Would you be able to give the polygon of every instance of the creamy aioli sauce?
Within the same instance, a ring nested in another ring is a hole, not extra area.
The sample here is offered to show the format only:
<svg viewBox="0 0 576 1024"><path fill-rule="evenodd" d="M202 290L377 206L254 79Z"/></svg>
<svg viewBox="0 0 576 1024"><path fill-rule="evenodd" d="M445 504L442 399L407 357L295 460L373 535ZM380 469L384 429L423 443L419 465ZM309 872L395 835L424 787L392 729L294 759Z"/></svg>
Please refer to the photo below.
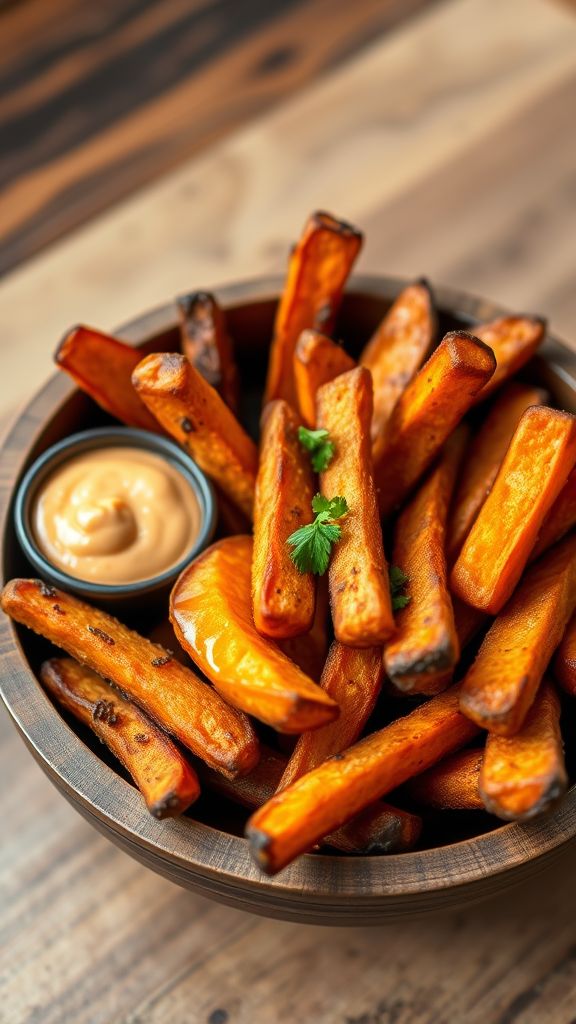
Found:
<svg viewBox="0 0 576 1024"><path fill-rule="evenodd" d="M190 483L178 470L160 456L142 449L127 447L107 447L73 456L54 471L39 490L32 513L32 523L36 541L42 552L55 566L80 579L103 584L126 584L148 579L161 574L177 564L193 546L201 527L201 512L198 500Z"/></svg>

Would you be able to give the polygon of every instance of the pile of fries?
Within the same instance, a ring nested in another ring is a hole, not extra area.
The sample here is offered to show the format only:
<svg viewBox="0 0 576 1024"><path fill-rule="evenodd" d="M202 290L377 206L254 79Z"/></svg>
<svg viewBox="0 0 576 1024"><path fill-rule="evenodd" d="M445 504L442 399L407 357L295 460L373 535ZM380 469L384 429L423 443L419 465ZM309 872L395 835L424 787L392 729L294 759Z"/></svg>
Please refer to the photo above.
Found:
<svg viewBox="0 0 576 1024"><path fill-rule="evenodd" d="M3 589L3 610L65 651L42 665L41 682L58 703L92 729L129 771L151 812L159 818L184 812L201 788L251 810L246 831L255 859L270 874L320 845L353 854L410 851L419 841L423 814L482 810L505 821L529 819L548 810L567 788L557 687L576 696L576 417L550 406L547 392L516 377L546 336L542 319L515 315L438 338L433 296L425 280L405 287L356 360L333 338L342 292L363 241L359 230L324 213L315 213L292 253L272 339L259 448L236 418L240 380L224 315L212 296L202 293L180 299L182 351L142 356L123 342L82 326L65 336L55 360L102 407L127 425L165 432L178 441L213 481L220 504L220 538L189 565L173 587L168 617L181 650L175 653L125 627L105 612L36 580L13 580Z"/></svg>

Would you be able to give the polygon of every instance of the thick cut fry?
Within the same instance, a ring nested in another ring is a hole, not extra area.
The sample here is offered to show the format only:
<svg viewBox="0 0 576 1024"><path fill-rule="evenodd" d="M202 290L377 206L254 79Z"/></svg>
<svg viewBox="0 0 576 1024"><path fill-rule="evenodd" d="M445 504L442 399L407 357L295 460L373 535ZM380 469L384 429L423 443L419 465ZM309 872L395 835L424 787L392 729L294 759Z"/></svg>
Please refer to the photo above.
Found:
<svg viewBox="0 0 576 1024"><path fill-rule="evenodd" d="M576 417L547 407L531 407L523 414L490 494L486 500L463 546L451 574L451 589L460 599L486 612L497 614L512 594L525 568L544 518L561 490L576 459Z"/></svg>
<svg viewBox="0 0 576 1024"><path fill-rule="evenodd" d="M315 579L312 574L299 572L291 558L287 539L294 531L312 520L311 502L315 492L314 479L309 457L298 440L299 417L286 402L279 400L267 405L263 413L259 464L254 509L254 542L252 568L252 592L254 623L260 634L275 639L289 638L310 631L313 622L315 603Z"/></svg>
<svg viewBox="0 0 576 1024"><path fill-rule="evenodd" d="M362 233L349 224L323 212L315 212L307 221L303 233L290 258L287 280L277 310L266 385L266 401L282 397L295 407L297 402L294 376L294 351L302 330L309 328L331 333L345 284L362 244Z"/></svg>
<svg viewBox="0 0 576 1024"><path fill-rule="evenodd" d="M393 410L384 433L380 456L375 465L375 478L382 515L388 515L404 500L433 460L449 436L473 403L474 397L490 378L496 366L495 357L489 348L465 331L449 332L427 362L404 390Z"/></svg>
<svg viewBox="0 0 576 1024"><path fill-rule="evenodd" d="M452 601L456 631L458 639L461 652L491 619L484 613L452 596Z"/></svg>
<svg viewBox="0 0 576 1024"><path fill-rule="evenodd" d="M548 396L542 389L512 381L503 390L471 443L461 474L451 513L447 536L447 555L449 564L453 564L494 483L521 416L529 406L544 404Z"/></svg>
<svg viewBox="0 0 576 1024"><path fill-rule="evenodd" d="M316 397L318 389L338 376L355 368L356 363L345 351L341 345L315 330L306 330L299 336L294 355L294 375L298 406L302 417L307 426L313 428L316 423Z"/></svg>
<svg viewBox="0 0 576 1024"><path fill-rule="evenodd" d="M554 676L557 681L570 696L576 696L576 615L572 615L554 659Z"/></svg>
<svg viewBox="0 0 576 1024"><path fill-rule="evenodd" d="M401 394L430 352L437 329L437 324L432 295L428 283L423 279L408 286L400 293L360 356L360 364L367 367L372 374L374 389L374 409L372 425L372 439L375 460L379 457L381 439L393 409Z"/></svg>
<svg viewBox="0 0 576 1024"><path fill-rule="evenodd" d="M313 732L301 735L283 773L279 788L285 788L297 779L333 755L341 752L357 740L374 708L381 687L383 675L382 654L380 647L357 649L343 645L334 640L320 682L321 688L340 706L340 714L337 720Z"/></svg>
<svg viewBox="0 0 576 1024"><path fill-rule="evenodd" d="M236 411L239 395L239 382L238 371L234 359L232 343L227 331L224 314L213 295L205 292L198 292L180 297L177 301L180 323L182 351L206 381L216 389L230 408Z"/></svg>
<svg viewBox="0 0 576 1024"><path fill-rule="evenodd" d="M503 820L528 820L547 811L564 794L568 783L564 760L562 739L560 729L560 702L551 684L544 681L520 731L512 737L488 735L480 779L480 790L486 809Z"/></svg>
<svg viewBox="0 0 576 1024"><path fill-rule="evenodd" d="M445 550L446 524L450 501L457 473L468 438L468 430L462 425L446 443L439 462L398 518L395 528L393 564L401 568L408 577L407 592L410 598L409 604L397 613L397 632L384 648L384 663L388 677L403 692L430 694L439 693L449 685L459 654L459 645L450 593L448 589Z"/></svg>
<svg viewBox="0 0 576 1024"><path fill-rule="evenodd" d="M181 574L171 594L170 616L177 638L204 673L229 702L282 732L297 733L322 726L338 716L338 706L268 639L258 633L253 623L250 578L252 555L252 538L239 536L225 539L213 545L201 555Z"/></svg>
<svg viewBox="0 0 576 1024"><path fill-rule="evenodd" d="M387 565L384 552L372 471L370 428L372 416L372 385L370 372L361 366L323 386L317 394L318 428L327 430L335 448L334 458L320 476L321 492L325 497L345 496L350 513L341 521L341 538L333 549L329 570L330 601L335 635L340 642L354 646L372 646L380 643L394 632Z"/></svg>
<svg viewBox="0 0 576 1024"><path fill-rule="evenodd" d="M197 775L168 736L137 708L90 669L69 658L55 658L43 663L40 674L44 686L59 704L92 730L124 766L141 792L149 811L158 819L179 815L198 797L200 790Z"/></svg>
<svg viewBox="0 0 576 1024"><path fill-rule="evenodd" d="M411 799L422 806L440 810L483 810L484 806L479 790L479 779L484 753L482 748L460 750L410 781L405 788Z"/></svg>
<svg viewBox="0 0 576 1024"><path fill-rule="evenodd" d="M279 648L293 661L315 682L319 682L325 663L329 647L328 630L329 604L327 578L318 578L317 586L315 614L312 628L308 633L284 640L277 641Z"/></svg>
<svg viewBox="0 0 576 1024"><path fill-rule="evenodd" d="M576 469L571 471L564 486L544 519L536 544L530 556L531 561L537 559L545 551L564 537L566 533L576 525Z"/></svg>
<svg viewBox="0 0 576 1024"><path fill-rule="evenodd" d="M267 873L275 873L331 832L382 796L468 742L477 734L477 727L459 712L459 688L453 688L429 701L411 713L362 740L354 746L330 759L277 794L251 817L246 830L255 860Z"/></svg>
<svg viewBox="0 0 576 1024"><path fill-rule="evenodd" d="M230 706L210 687L159 647L123 625L110 615L38 580L15 579L5 585L1 601L3 610L14 619L42 635L102 676L115 684L141 707L146 713L210 766L232 777L249 772L258 760L258 740L248 719Z"/></svg>
<svg viewBox="0 0 576 1024"><path fill-rule="evenodd" d="M142 399L167 432L183 445L198 464L250 520L252 516L258 457L257 448L223 400L182 354L151 354L140 362L132 376L132 382Z"/></svg>
<svg viewBox="0 0 576 1024"><path fill-rule="evenodd" d="M162 432L159 423L146 407L134 390L131 380L132 373L142 358L142 353L137 349L115 338L85 326L77 326L68 332L61 341L54 355L55 363L70 375L79 387L106 411L126 425L156 432Z"/></svg>
<svg viewBox="0 0 576 1024"><path fill-rule="evenodd" d="M544 339L546 332L546 321L541 318L526 316L507 316L488 323L474 326L474 334L492 349L496 358L497 366L494 375L477 396L476 401L482 401L491 394L530 360Z"/></svg>
<svg viewBox="0 0 576 1024"><path fill-rule="evenodd" d="M535 564L525 576L514 595L487 632L475 661L464 679L461 695L462 712L491 732L509 736L518 732L533 701L544 673L576 605L576 537L568 537Z"/></svg>

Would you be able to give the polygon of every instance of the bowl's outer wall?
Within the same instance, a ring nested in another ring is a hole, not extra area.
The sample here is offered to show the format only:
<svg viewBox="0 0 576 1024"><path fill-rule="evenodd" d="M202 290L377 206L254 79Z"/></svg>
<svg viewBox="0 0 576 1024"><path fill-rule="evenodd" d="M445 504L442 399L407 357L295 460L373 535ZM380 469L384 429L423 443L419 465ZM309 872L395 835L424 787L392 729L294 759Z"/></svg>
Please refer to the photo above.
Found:
<svg viewBox="0 0 576 1024"><path fill-rule="evenodd" d="M481 899L533 875L549 864L576 833L576 795L574 787L548 818L526 824L507 825L472 839L438 848L385 857L305 856L273 879L265 878L251 860L245 839L233 833L187 818L159 823L147 813L136 790L118 770L91 749L89 737L56 713L32 671L49 650L47 643L3 618L0 624L0 640L3 663L0 690L11 715L30 750L51 780L88 821L138 860L181 885L231 905L265 915L322 924L376 924L397 916L453 907ZM2 453L0 488L4 578L30 571L16 545L10 512L13 487L27 465L42 451L67 433L110 421L61 374L53 377L22 413L6 437ZM216 290L227 311L231 334L236 339L240 365L244 371L243 416L254 432L257 427L260 389L264 376L264 355L270 339L276 302L283 279L271 277ZM352 349L369 336L405 281L376 277L354 277L342 307L338 333ZM568 347L557 341L548 340L541 358L534 360L526 375L547 385L559 405L576 413L576 360ZM118 334L148 351L178 346L175 307L171 304L127 324ZM508 312L490 303L449 289L437 289L441 331L494 318Z"/></svg>

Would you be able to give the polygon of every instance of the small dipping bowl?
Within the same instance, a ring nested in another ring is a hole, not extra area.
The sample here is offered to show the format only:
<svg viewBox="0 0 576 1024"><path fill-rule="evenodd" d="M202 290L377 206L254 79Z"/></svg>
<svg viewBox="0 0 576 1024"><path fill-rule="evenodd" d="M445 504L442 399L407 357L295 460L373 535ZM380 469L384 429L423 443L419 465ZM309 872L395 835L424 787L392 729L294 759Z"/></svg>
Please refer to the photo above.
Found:
<svg viewBox="0 0 576 1024"><path fill-rule="evenodd" d="M201 470L181 448L169 439L144 430L124 427L105 427L92 429L71 435L48 449L29 467L18 486L15 499L14 514L16 534L25 555L40 577L57 587L105 606L119 606L141 607L159 604L168 594L178 576L194 557L211 542L216 522L216 500L211 484ZM55 566L39 547L35 538L32 517L36 498L48 477L65 462L83 453L114 447L137 448L161 457L174 468L190 485L198 502L201 520L197 539L179 562L158 575L131 583L105 584L80 579Z"/></svg>

